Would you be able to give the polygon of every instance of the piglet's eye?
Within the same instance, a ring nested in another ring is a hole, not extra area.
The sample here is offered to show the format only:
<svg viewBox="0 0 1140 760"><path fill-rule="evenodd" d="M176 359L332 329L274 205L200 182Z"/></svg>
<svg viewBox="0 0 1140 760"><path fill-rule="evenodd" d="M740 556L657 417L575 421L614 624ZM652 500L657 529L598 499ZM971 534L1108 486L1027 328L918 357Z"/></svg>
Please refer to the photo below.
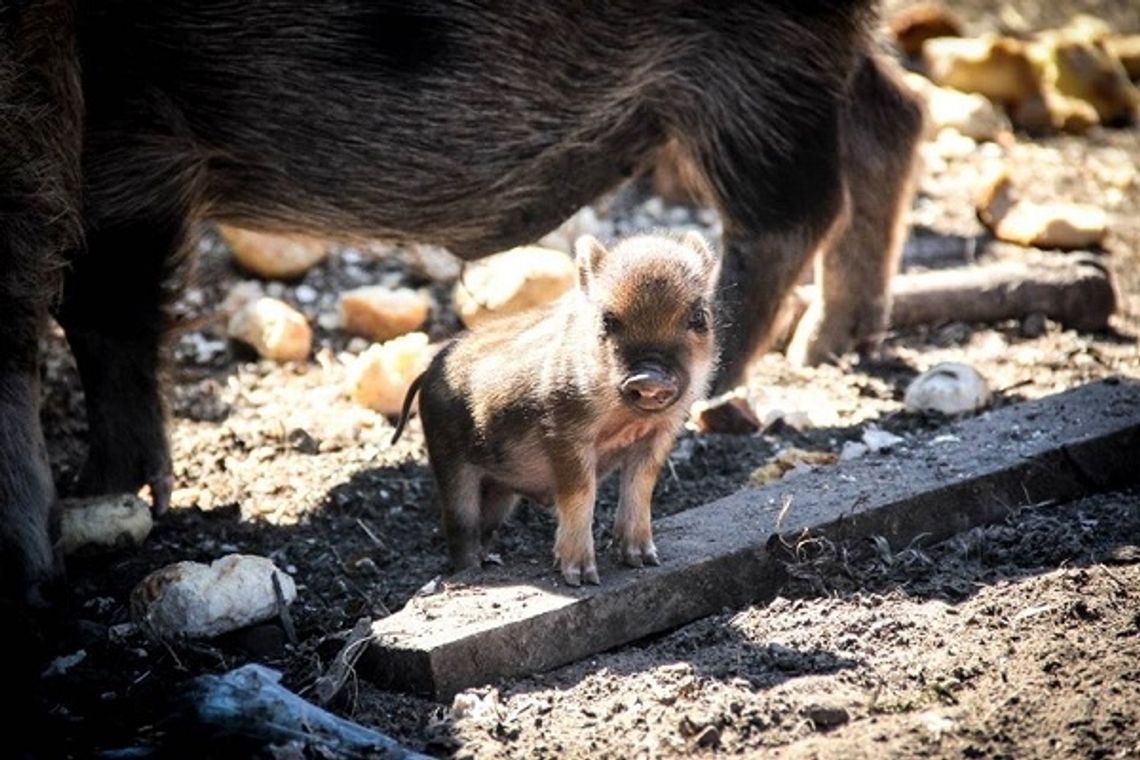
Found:
<svg viewBox="0 0 1140 760"><path fill-rule="evenodd" d="M620 332L622 327L621 322L613 312L607 311L602 314L602 326L604 334L608 336L614 335Z"/></svg>
<svg viewBox="0 0 1140 760"><path fill-rule="evenodd" d="M709 315L706 309L699 307L694 309L689 318L688 328L693 331L699 333L705 333L709 328Z"/></svg>

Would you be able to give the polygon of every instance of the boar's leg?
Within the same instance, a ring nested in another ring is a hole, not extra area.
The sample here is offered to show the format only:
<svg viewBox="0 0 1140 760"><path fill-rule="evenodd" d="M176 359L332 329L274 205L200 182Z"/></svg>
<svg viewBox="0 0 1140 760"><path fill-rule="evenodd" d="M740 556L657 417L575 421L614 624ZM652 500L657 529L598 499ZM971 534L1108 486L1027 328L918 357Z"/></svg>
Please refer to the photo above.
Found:
<svg viewBox="0 0 1140 760"><path fill-rule="evenodd" d="M441 502L441 513L443 526L453 571L457 572L482 565L481 533L482 527L481 514L481 471L469 463L451 460L437 462L434 456L432 460Z"/></svg>
<svg viewBox="0 0 1140 760"><path fill-rule="evenodd" d="M171 463L166 435L159 377L160 346L167 321L165 307L179 278L174 274L187 248L186 210L177 204L155 206L135 218L110 221L88 232L86 243L66 281L59 316L78 366L85 394L89 427L89 452L77 485L83 494L134 492L144 485L150 486L155 510L160 513L168 507L172 486Z"/></svg>
<svg viewBox="0 0 1140 760"><path fill-rule="evenodd" d="M841 90L817 72L788 67L780 91L792 100L775 116L779 95L749 99L707 88L710 101L703 111L718 113L719 119L696 121L675 135L699 169L724 222L723 256L717 296L717 328L721 359L713 391L725 392L740 382L750 357L769 346L773 325L785 297L801 278L814 253L841 220L846 205L839 159L839 106ZM763 93L773 82L759 77L753 88ZM718 96L734 102L733 110L716 106Z"/></svg>
<svg viewBox="0 0 1140 760"><path fill-rule="evenodd" d="M818 285L821 295L801 320L787 351L794 362L812 365L833 359L853 347L865 352L878 346L887 328L890 310L889 283L898 266L912 193L916 148L922 129L922 111L916 100L873 57L865 57L853 81L848 106L844 111L841 146L844 173L851 200L851 219L833 245L826 247L816 263Z"/></svg>
<svg viewBox="0 0 1140 760"><path fill-rule="evenodd" d="M651 498L658 474L673 440L673 436L669 435L646 441L634 446L626 454L621 467L620 495L614 523L614 532L623 561L633 567L660 564L652 536L651 517Z"/></svg>
<svg viewBox="0 0 1140 760"><path fill-rule="evenodd" d="M64 252L75 244L79 234L78 171L81 137L81 113L74 52L70 40L70 3L47 1L0 8L0 296L0 558L4 597L40 605L59 571L49 536L49 518L55 495L39 416L38 343L52 299L57 298Z"/></svg>
<svg viewBox="0 0 1140 760"><path fill-rule="evenodd" d="M593 464L582 460L580 456L570 451L560 451L551 456L555 482L555 503L558 521L554 551L554 555L566 583L572 586L579 586L583 582L597 585L599 581L592 528L596 496L596 476Z"/></svg>

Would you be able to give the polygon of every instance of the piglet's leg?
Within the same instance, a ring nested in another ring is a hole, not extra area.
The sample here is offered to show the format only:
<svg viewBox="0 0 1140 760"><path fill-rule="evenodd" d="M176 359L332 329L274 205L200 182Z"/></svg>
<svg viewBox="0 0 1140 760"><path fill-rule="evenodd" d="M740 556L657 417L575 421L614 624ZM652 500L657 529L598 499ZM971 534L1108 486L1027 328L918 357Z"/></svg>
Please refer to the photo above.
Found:
<svg viewBox="0 0 1140 760"><path fill-rule="evenodd" d="M460 463L453 467L435 468L441 501L442 522L453 570L458 571L480 566L482 557L481 536L482 522L480 512L480 471L468 463Z"/></svg>
<svg viewBox="0 0 1140 760"><path fill-rule="evenodd" d="M583 581L594 585L600 582L597 569L592 527L596 493L596 478L593 464L568 455L564 457L556 457L554 463L555 481L555 498L558 522L554 551L556 561L567 584L578 587Z"/></svg>
<svg viewBox="0 0 1140 760"><path fill-rule="evenodd" d="M626 454L621 471L621 491L615 519L614 530L623 561L633 567L660 564L652 536L651 517L651 499L657 477L672 440L672 436L645 442L634 447Z"/></svg>
<svg viewBox="0 0 1140 760"><path fill-rule="evenodd" d="M485 482L482 488L481 503L481 540L483 553L489 551L498 529L510 514L518 501L518 496L511 490L492 482Z"/></svg>

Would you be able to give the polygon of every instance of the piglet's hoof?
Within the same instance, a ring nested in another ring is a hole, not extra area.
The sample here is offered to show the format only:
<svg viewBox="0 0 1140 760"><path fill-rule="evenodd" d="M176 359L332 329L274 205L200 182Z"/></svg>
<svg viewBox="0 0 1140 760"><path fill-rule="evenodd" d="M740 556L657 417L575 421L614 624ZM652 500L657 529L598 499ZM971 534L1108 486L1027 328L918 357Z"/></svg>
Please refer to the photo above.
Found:
<svg viewBox="0 0 1140 760"><path fill-rule="evenodd" d="M659 566L660 562L654 543L650 538L640 542L632 541L622 544L621 553L623 562L628 566L638 568L645 566Z"/></svg>
<svg viewBox="0 0 1140 760"><path fill-rule="evenodd" d="M591 585L600 585L600 580L596 564L593 559L575 562L567 561L560 562L562 576L567 584L574 587L578 587L584 582Z"/></svg>

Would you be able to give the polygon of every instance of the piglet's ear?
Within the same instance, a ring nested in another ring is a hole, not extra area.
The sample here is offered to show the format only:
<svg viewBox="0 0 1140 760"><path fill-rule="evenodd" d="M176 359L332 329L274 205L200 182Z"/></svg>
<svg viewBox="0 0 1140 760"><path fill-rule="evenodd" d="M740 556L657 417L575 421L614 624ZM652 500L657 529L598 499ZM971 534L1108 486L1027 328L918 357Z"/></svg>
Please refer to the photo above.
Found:
<svg viewBox="0 0 1140 760"><path fill-rule="evenodd" d="M696 252L699 256L703 266L703 274L711 285L715 281L719 272L719 258L711 248L703 235L695 231L686 231L682 236L680 242Z"/></svg>
<svg viewBox="0 0 1140 760"><path fill-rule="evenodd" d="M595 275L599 273L608 253L604 246L593 236L587 234L578 238L575 244L575 255L581 289L588 291L590 283Z"/></svg>

